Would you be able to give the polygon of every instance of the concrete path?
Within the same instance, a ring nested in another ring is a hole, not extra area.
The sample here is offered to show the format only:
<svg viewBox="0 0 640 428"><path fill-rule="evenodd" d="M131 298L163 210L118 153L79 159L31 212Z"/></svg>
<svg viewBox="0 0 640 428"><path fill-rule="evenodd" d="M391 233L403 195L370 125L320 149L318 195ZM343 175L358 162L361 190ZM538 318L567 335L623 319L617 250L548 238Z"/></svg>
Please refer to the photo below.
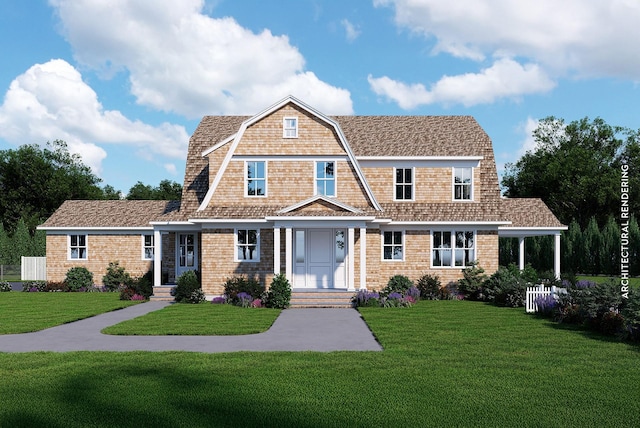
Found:
<svg viewBox="0 0 640 428"><path fill-rule="evenodd" d="M381 347L358 312L353 309L291 309L283 310L270 329L266 332L258 334L238 336L121 336L105 335L99 332L104 328L167 306L169 302L149 302L33 333L7 335L0 335L0 352L21 352L44 351L64 352L73 351L187 351L211 353L243 351L382 351Z"/></svg>

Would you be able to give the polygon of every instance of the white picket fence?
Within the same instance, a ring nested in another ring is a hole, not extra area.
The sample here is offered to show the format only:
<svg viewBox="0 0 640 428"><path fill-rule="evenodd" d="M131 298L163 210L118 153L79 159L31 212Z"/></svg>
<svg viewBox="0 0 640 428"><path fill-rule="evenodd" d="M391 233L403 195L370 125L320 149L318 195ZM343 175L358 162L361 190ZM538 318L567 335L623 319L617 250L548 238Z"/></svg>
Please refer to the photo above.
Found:
<svg viewBox="0 0 640 428"><path fill-rule="evenodd" d="M543 296L552 295L556 296L560 293L566 293L566 289L562 288L558 288L554 286L545 286L542 284L535 286L531 287L527 287L526 292L526 313L532 313L537 311L537 306L534 301L539 297Z"/></svg>
<svg viewBox="0 0 640 428"><path fill-rule="evenodd" d="M45 281L46 279L46 257L26 257L22 256L21 259L21 279L24 281L34 280Z"/></svg>

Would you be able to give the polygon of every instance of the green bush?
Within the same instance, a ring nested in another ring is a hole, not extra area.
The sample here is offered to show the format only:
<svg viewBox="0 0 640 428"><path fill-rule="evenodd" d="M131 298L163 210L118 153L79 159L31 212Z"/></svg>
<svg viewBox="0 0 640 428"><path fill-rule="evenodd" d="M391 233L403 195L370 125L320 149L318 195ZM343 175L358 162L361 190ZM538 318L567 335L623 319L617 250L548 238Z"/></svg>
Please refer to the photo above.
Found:
<svg viewBox="0 0 640 428"><path fill-rule="evenodd" d="M622 308L621 312L625 319L625 338L635 341L640 341L640 288L631 288L629 291L629 296L626 301L626 305Z"/></svg>
<svg viewBox="0 0 640 428"><path fill-rule="evenodd" d="M124 267L120 266L118 261L110 262L107 268L106 274L102 279L104 286L110 291L116 291L121 288L126 287L132 285L132 279L126 271Z"/></svg>
<svg viewBox="0 0 640 428"><path fill-rule="evenodd" d="M79 266L77 267L73 267L68 270L66 275L65 282L69 288L70 291L79 291L84 288L85 290L90 289L93 285L93 275L88 269L84 267Z"/></svg>
<svg viewBox="0 0 640 428"><path fill-rule="evenodd" d="M65 282L59 282L47 281L45 287L45 291L50 292L66 292L70 291L69 287L68 286Z"/></svg>
<svg viewBox="0 0 640 428"><path fill-rule="evenodd" d="M269 289L264 295L264 299L263 300L266 307L282 309L287 308L289 305L291 297L291 287L289 281L283 273L274 276Z"/></svg>
<svg viewBox="0 0 640 428"><path fill-rule="evenodd" d="M8 281L3 281L1 282L0 283L0 292L8 292L12 291L12 288Z"/></svg>
<svg viewBox="0 0 640 428"><path fill-rule="evenodd" d="M406 294L407 289L408 290L415 285L413 283L407 276L397 274L390 278L385 288L381 292L382 296L386 296L392 293L399 293L403 295Z"/></svg>
<svg viewBox="0 0 640 428"><path fill-rule="evenodd" d="M420 298L428 300L438 300L442 299L441 283L439 277L435 275L426 274L420 277L416 283L416 287L420 290Z"/></svg>
<svg viewBox="0 0 640 428"><path fill-rule="evenodd" d="M33 291L43 292L47 291L47 283L44 281L25 281L22 283L23 291L24 292L35 292Z"/></svg>
<svg viewBox="0 0 640 428"><path fill-rule="evenodd" d="M137 293L138 294L145 297L145 298L149 298L153 293L153 271L149 271L142 276L142 277L134 279L133 282L134 287Z"/></svg>
<svg viewBox="0 0 640 428"><path fill-rule="evenodd" d="M523 307L526 299L526 287L531 284L524 278L529 278L533 277L530 271L526 271L520 272L518 268L514 266L506 267L501 267L483 283L482 288L478 295L478 299L494 303L500 306L517 307Z"/></svg>
<svg viewBox="0 0 640 428"><path fill-rule="evenodd" d="M200 303L198 302L193 302L192 299L194 293L198 290L202 291L201 288L200 282L196 273L196 272L189 270L180 275L177 280L177 284L175 288L175 301L181 303Z"/></svg>
<svg viewBox="0 0 640 428"><path fill-rule="evenodd" d="M249 294L254 299L260 299L265 291L263 285L253 278L248 278L244 276L235 276L227 279L224 285L224 292L228 302L235 305L239 303L238 294L242 292Z"/></svg>
<svg viewBox="0 0 640 428"><path fill-rule="evenodd" d="M480 300L480 294L482 290L482 286L488 277L484 273L484 269L479 266L477 262L472 262L469 267L462 270L463 278L458 280L458 292L463 295L465 299L474 300Z"/></svg>

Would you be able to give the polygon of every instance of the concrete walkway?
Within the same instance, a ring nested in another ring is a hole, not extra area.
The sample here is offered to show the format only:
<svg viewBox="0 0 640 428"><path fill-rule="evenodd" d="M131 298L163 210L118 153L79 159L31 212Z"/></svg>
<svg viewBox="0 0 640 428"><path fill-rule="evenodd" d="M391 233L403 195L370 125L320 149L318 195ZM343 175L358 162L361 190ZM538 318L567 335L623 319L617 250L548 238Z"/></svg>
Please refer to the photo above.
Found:
<svg viewBox="0 0 640 428"><path fill-rule="evenodd" d="M171 303L165 302L148 302L33 333L6 335L0 335L0 352L21 352L44 351L64 352L73 351L187 351L211 353L243 351L382 351L381 347L357 311L353 309L291 309L283 310L270 329L266 332L258 334L238 336L121 336L105 335L99 332L104 328L160 309Z"/></svg>

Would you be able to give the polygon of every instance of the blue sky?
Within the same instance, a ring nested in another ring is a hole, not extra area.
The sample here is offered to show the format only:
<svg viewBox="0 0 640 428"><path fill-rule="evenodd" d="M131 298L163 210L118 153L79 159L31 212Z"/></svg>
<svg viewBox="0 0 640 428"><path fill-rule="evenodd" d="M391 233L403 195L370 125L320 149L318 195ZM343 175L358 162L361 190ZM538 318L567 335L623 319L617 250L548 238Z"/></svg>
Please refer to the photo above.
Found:
<svg viewBox="0 0 640 428"><path fill-rule="evenodd" d="M156 186L163 178L182 182L188 139L204 114L255 114L290 93L327 114L394 115L473 115L492 138L498 166L517 160L532 145L531 134L538 120L551 115L569 120L601 117L610 124L640 129L640 51L640 2L628 0L518 0L358 0L354 1L286 0L2 0L0 8L0 149L63 139L105 183L125 192L138 181Z"/></svg>

